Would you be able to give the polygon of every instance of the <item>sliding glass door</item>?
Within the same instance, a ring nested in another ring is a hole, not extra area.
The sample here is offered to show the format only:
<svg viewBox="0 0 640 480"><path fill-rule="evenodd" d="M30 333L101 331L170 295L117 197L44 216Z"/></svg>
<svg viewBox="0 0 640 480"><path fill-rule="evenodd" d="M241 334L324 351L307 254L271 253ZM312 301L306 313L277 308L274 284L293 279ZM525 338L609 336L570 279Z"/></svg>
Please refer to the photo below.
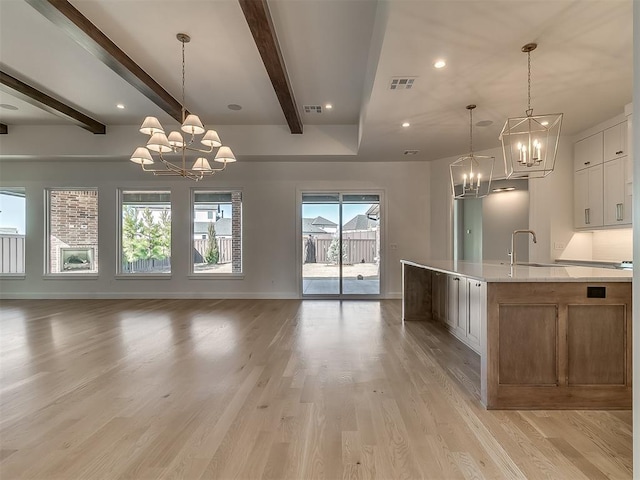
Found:
<svg viewBox="0 0 640 480"><path fill-rule="evenodd" d="M380 291L381 236L380 231L380 195L361 193L310 193L302 193L301 224L302 266L302 296L348 296L379 295Z"/></svg>

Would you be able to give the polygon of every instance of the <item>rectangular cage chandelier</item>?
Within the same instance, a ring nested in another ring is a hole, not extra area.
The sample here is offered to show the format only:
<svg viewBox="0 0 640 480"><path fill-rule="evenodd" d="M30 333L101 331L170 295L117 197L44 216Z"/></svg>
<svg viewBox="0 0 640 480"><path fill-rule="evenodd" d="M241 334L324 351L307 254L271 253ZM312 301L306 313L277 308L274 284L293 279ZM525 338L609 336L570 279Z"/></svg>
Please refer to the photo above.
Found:
<svg viewBox="0 0 640 480"><path fill-rule="evenodd" d="M538 45L534 43L529 43L522 47L521 51L528 54L528 106L525 117L508 118L499 137L502 143L506 178L514 178L529 179L546 177L554 170L560 136L563 113L534 115L531 106L531 67L530 54Z"/></svg>
<svg viewBox="0 0 640 480"><path fill-rule="evenodd" d="M475 155L473 151L473 110L477 106L472 104L465 108L469 110L470 134L470 153L459 158L450 165L450 175L453 198L457 199L480 198L486 197L490 192L494 166L495 162L495 157L482 155Z"/></svg>

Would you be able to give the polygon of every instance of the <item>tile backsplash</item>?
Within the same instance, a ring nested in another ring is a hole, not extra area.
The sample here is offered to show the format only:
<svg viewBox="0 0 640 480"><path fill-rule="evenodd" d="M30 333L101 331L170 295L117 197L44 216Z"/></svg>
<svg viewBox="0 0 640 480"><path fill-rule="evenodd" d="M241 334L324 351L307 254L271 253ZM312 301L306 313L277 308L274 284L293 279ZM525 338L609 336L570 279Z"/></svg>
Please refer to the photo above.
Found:
<svg viewBox="0 0 640 480"><path fill-rule="evenodd" d="M623 229L596 231L593 232L593 242L592 246L593 252L593 260L608 261L633 260L633 229Z"/></svg>
<svg viewBox="0 0 640 480"><path fill-rule="evenodd" d="M620 229L602 230L590 232L576 232L568 243L560 258L565 259L579 260L610 261L615 262L633 259L633 230L630 228Z"/></svg>

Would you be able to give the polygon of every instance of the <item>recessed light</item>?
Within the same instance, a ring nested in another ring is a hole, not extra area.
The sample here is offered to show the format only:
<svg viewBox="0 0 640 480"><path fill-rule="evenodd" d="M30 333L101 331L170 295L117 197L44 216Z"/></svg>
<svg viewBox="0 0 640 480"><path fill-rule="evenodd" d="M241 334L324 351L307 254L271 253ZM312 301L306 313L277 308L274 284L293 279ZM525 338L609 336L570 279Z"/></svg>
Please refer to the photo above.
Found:
<svg viewBox="0 0 640 480"><path fill-rule="evenodd" d="M230 104L226 107L229 109L234 111L238 111L242 109L242 106L238 104Z"/></svg>
<svg viewBox="0 0 640 480"><path fill-rule="evenodd" d="M489 120L484 120L482 121L478 121L475 125L479 127L485 127L489 126L493 124L493 121Z"/></svg>
<svg viewBox="0 0 640 480"><path fill-rule="evenodd" d="M333 108L332 104L328 103L326 104L325 105L325 109L329 110Z"/></svg>
<svg viewBox="0 0 640 480"><path fill-rule="evenodd" d="M18 107L15 106L10 104L0 104L0 108L8 110L14 110L12 111L18 110Z"/></svg>
<svg viewBox="0 0 640 480"><path fill-rule="evenodd" d="M543 121L542 120L541 125L545 126L548 125L549 122L547 121Z"/></svg>
<svg viewBox="0 0 640 480"><path fill-rule="evenodd" d="M434 62L434 67L438 69L444 68L446 66L446 62L442 59L440 59Z"/></svg>
<svg viewBox="0 0 640 480"><path fill-rule="evenodd" d="M119 109L125 109L125 105L120 103L119 103L115 106Z"/></svg>
<svg viewBox="0 0 640 480"><path fill-rule="evenodd" d="M402 127L406 128L410 127L410 123L408 122L404 122L403 124L402 122Z"/></svg>

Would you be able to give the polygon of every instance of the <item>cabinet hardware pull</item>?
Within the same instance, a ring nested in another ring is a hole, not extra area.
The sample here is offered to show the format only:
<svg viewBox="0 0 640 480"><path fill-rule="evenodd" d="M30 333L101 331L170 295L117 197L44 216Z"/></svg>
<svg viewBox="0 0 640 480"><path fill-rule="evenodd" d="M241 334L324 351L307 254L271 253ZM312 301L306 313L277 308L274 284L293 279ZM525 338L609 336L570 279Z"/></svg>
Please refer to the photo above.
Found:
<svg viewBox="0 0 640 480"><path fill-rule="evenodd" d="M456 277L454 277L455 282L456 281L460 281L460 278Z"/></svg>
<svg viewBox="0 0 640 480"><path fill-rule="evenodd" d="M592 162L589 161L588 162L584 162L584 165L588 165Z"/></svg>
<svg viewBox="0 0 640 480"><path fill-rule="evenodd" d="M617 204L616 205L616 220L618 221L622 221L623 219L623 203L619 203Z"/></svg>
<svg viewBox="0 0 640 480"><path fill-rule="evenodd" d="M623 153L623 150L619 150L621 151L617 151L616 154L617 155L619 155Z"/></svg>
<svg viewBox="0 0 640 480"><path fill-rule="evenodd" d="M590 224L590 208L587 208L584 210L585 214L585 224Z"/></svg>

